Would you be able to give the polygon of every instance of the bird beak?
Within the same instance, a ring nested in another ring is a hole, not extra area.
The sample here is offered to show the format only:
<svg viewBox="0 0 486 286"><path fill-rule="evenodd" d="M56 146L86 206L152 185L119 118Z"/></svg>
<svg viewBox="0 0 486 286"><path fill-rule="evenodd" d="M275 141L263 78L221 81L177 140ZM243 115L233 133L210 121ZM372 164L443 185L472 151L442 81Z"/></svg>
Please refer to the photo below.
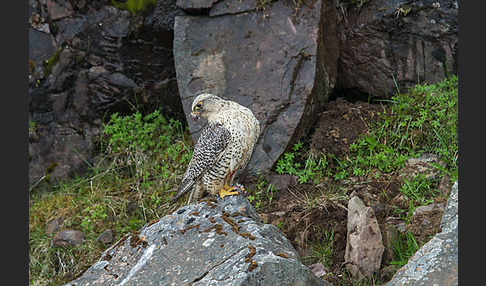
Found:
<svg viewBox="0 0 486 286"><path fill-rule="evenodd" d="M198 112L191 112L192 119L195 121L197 121L199 119L200 115L200 113Z"/></svg>

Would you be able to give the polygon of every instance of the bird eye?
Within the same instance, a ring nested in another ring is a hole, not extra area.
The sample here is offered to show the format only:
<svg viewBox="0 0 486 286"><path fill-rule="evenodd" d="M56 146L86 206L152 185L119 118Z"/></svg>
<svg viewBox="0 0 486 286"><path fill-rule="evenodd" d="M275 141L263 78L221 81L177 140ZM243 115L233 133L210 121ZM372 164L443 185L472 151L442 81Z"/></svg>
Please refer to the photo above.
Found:
<svg viewBox="0 0 486 286"><path fill-rule="evenodd" d="M197 110L202 108L202 102L198 102L200 103L196 104L195 109Z"/></svg>

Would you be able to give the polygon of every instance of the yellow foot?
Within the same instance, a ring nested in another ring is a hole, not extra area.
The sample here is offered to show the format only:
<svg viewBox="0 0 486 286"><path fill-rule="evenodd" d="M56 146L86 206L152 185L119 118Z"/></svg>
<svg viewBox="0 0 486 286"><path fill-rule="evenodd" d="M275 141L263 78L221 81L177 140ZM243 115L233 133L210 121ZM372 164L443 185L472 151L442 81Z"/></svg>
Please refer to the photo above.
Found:
<svg viewBox="0 0 486 286"><path fill-rule="evenodd" d="M236 188L232 187L229 187L226 183L225 186L220 190L219 194L221 198L224 198L225 196L236 195L240 193L237 191L232 191Z"/></svg>

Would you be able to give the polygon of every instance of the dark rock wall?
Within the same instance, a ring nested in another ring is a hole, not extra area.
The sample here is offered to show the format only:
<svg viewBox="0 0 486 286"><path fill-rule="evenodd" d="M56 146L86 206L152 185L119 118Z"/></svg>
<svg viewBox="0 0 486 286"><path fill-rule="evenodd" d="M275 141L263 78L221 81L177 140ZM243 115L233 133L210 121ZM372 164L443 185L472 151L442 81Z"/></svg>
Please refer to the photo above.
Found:
<svg viewBox="0 0 486 286"><path fill-rule="evenodd" d="M181 103L179 98L172 52L173 32L173 22L175 15L182 13L175 5L175 1L160 1L148 14L138 13L135 17L128 11L120 10L111 5L110 1L78 1L78 6L70 4L71 2L59 0L40 1L30 0L29 54L30 66L35 66L29 74L29 120L36 126L29 133L29 181L31 185L39 181L46 175L52 179L65 177L76 173L82 173L89 164L93 163L97 145L103 124L113 112L127 114L133 111L133 106L145 112L150 112L158 108L169 116L183 120Z"/></svg>
<svg viewBox="0 0 486 286"><path fill-rule="evenodd" d="M398 92L406 92L408 87L416 83L434 83L440 81L450 75L457 74L458 46L458 1L397 1L374 0L367 2L359 8L353 7L347 10L342 10L339 31L339 36L341 47L336 88L341 89L355 90L384 98Z"/></svg>

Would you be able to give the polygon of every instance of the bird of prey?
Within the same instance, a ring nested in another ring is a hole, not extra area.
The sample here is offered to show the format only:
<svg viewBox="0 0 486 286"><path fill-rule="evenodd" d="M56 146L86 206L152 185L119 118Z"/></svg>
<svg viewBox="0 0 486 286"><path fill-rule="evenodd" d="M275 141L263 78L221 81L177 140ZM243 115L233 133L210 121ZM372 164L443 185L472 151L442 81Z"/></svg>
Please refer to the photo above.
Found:
<svg viewBox="0 0 486 286"><path fill-rule="evenodd" d="M191 190L188 203L199 200L206 194L225 196L229 195L238 194L237 187L232 186L234 177L237 170L245 168L251 157L260 133L260 123L253 114L251 110L233 101L223 99L215 95L207 93L202 93L196 97L192 104L191 111L192 119L197 120L201 117L208 119L195 146L192 158L186 170L179 188L169 204L173 204Z"/></svg>

